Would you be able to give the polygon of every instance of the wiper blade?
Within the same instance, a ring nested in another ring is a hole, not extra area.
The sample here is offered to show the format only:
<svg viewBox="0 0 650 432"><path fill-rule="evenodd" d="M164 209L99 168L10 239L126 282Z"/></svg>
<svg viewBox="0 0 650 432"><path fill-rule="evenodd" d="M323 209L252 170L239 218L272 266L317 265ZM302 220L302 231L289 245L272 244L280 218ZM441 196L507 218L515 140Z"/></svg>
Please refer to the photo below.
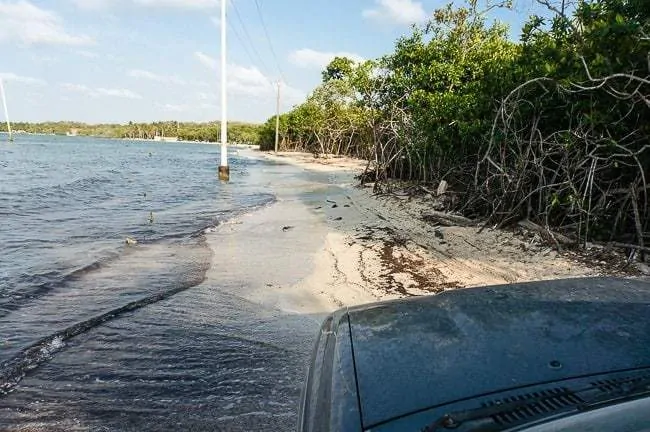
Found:
<svg viewBox="0 0 650 432"><path fill-rule="evenodd" d="M470 431L479 430L483 432L499 431L513 426L514 423L502 424L495 421L493 417L505 413L514 413L527 409L537 413L539 417L557 413L574 409L581 400L573 397L575 393L564 389L560 391L552 391L536 396L528 397L510 402L500 402L478 408L455 412L446 414L422 430L422 432L432 432L453 429L461 431ZM549 401L560 399L561 398L573 402L564 406L564 410L558 408L549 413L547 408L540 409L536 407L556 406ZM526 421L530 421L531 417L527 416L520 417L527 417Z"/></svg>
<svg viewBox="0 0 650 432"><path fill-rule="evenodd" d="M641 381L624 383L619 390L607 393L599 398L595 398L578 405L578 409L584 411L622 402L632 399L636 399L646 396L650 396L650 380L643 380Z"/></svg>
<svg viewBox="0 0 650 432"><path fill-rule="evenodd" d="M541 419L571 412L587 411L622 402L650 395L650 376L646 376L611 382L604 385L597 382L587 387L574 390L563 388L543 391L511 398L506 401L497 401L478 408L448 413L424 428L421 432L433 432L453 429L459 432L469 432L473 431L490 432L500 431Z"/></svg>

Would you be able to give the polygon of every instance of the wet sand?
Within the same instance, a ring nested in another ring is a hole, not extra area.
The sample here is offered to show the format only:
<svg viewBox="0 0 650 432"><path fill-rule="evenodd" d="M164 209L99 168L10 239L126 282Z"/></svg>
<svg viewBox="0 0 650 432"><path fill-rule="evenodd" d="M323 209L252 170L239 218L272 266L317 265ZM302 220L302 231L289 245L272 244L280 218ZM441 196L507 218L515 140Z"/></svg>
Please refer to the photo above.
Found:
<svg viewBox="0 0 650 432"><path fill-rule="evenodd" d="M330 312L341 307L412 296L435 294L447 290L476 286L568 277L594 276L599 272L548 248L536 249L530 242L511 232L487 229L479 233L478 227L435 227L421 219L422 204L389 197L374 197L371 189L358 187L354 178L365 166L365 162L346 158L324 159L308 154L281 153L277 155L252 151L246 155L276 162L276 181L268 187L278 198L277 202L260 211L245 216L218 230L208 238L214 252L213 277L225 278L224 266L237 269L238 277L244 276L251 288L248 299L289 312L315 314Z"/></svg>

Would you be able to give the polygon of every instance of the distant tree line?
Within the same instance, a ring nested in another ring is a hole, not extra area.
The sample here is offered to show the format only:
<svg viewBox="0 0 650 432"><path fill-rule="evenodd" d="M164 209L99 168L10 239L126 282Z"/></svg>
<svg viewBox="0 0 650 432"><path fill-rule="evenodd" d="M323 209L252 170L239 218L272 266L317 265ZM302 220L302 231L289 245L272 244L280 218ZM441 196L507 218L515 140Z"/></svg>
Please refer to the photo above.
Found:
<svg viewBox="0 0 650 432"><path fill-rule="evenodd" d="M397 179L429 183L446 181L455 195L448 208L502 227L525 220L541 225L557 243L551 229L578 243L597 241L633 244L641 251L649 251L650 233L650 3L646 0L536 0L548 12L528 18L518 42L509 39L507 25L487 20L494 7L509 7L511 2L469 0L461 7L449 5L435 11L430 20L397 41L393 52L379 59L360 63L338 57L324 70L322 84L300 105L280 117L281 149L361 157L371 161L363 179L384 190ZM273 149L275 116L267 122L259 133L261 149Z"/></svg>
<svg viewBox="0 0 650 432"><path fill-rule="evenodd" d="M62 135L74 133L80 136L88 136L119 139L125 138L136 139L153 139L157 136L176 137L182 140L193 141L216 142L220 141L220 123L216 122L200 123L169 121L148 123L108 124L88 124L77 122L50 122L36 123L16 122L12 124L13 130L35 133ZM259 133L262 125L239 122L228 122L228 129L229 142L237 143L257 143L259 139Z"/></svg>

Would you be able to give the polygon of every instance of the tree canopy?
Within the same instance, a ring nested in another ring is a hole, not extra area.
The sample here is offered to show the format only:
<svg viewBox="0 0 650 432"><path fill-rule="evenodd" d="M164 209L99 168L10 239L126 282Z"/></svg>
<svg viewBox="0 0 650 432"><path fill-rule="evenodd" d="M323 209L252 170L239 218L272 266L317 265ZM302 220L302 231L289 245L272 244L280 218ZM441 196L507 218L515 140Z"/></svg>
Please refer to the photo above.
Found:
<svg viewBox="0 0 650 432"><path fill-rule="evenodd" d="M547 14L531 17L524 25L519 42L508 39L508 29L503 23L487 21L492 8L508 6L506 2L468 0L462 7L448 5L437 10L426 24L414 26L412 32L396 41L394 51L376 60L360 63L336 57L323 72L323 82L304 102L280 117L281 148L333 155L346 155L370 159L370 171L363 177L379 188L390 184L389 179L431 182L446 180L460 196L450 208L501 225L527 219L562 231L581 241L592 240L635 242L643 246L649 237L648 177L650 173L650 69L650 4L643 0L532 0L548 8ZM274 117L260 129L260 147L272 149Z"/></svg>
<svg viewBox="0 0 650 432"><path fill-rule="evenodd" d="M77 122L51 122L37 123L17 122L13 123L13 130L31 133L39 133L61 135L65 135L73 132L81 136L89 136L120 139L124 138L139 139L152 139L157 136L177 137L182 140L191 141L218 142L220 138L220 123L215 122L203 123L164 121L148 123L108 124L88 124ZM258 143L261 125L238 122L228 122L228 129L229 141L236 143Z"/></svg>

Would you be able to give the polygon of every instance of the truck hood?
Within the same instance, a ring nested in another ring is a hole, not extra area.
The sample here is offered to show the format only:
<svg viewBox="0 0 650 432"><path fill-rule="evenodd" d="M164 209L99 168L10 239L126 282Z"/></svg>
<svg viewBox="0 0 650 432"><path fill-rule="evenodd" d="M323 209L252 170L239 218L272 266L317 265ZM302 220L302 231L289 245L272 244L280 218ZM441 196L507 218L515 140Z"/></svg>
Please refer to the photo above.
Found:
<svg viewBox="0 0 650 432"><path fill-rule="evenodd" d="M430 297L398 301L355 308L348 311L363 427L369 428L396 418L434 407L503 390L595 374L650 366L650 284L639 281L612 279L574 279L461 290Z"/></svg>

